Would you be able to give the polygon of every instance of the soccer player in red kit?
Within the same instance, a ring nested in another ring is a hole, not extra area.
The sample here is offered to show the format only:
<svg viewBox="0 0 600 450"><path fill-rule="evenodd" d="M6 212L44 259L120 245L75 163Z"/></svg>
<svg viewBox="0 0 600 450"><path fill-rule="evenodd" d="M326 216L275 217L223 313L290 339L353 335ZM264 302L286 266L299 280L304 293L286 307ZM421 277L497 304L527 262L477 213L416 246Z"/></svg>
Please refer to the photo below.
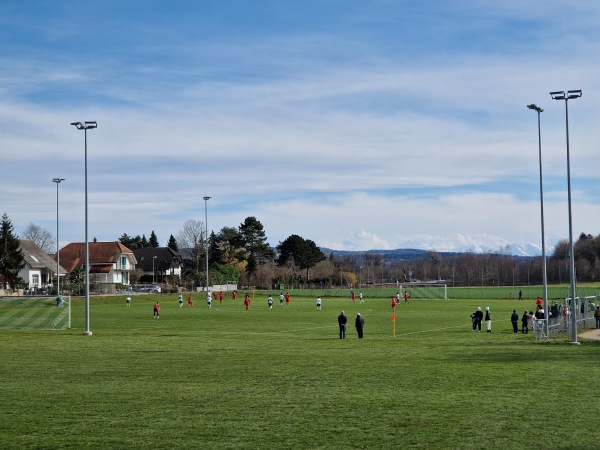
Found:
<svg viewBox="0 0 600 450"><path fill-rule="evenodd" d="M155 318L159 318L160 309L160 305L158 301L157 301L154 306L154 316Z"/></svg>
<svg viewBox="0 0 600 450"><path fill-rule="evenodd" d="M246 294L244 301L245 306L245 310L248 311L249 309L250 303L250 299L249 294Z"/></svg>
<svg viewBox="0 0 600 450"><path fill-rule="evenodd" d="M392 311L395 311L396 306L397 302L396 303L396 298L397 297L393 296L392 295L391 300Z"/></svg>

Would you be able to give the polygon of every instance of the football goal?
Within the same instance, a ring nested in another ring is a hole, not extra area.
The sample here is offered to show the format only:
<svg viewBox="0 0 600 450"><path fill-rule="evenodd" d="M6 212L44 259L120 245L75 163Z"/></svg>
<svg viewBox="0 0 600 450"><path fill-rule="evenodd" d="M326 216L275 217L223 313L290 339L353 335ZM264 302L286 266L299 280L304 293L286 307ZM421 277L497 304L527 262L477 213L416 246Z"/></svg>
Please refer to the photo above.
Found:
<svg viewBox="0 0 600 450"><path fill-rule="evenodd" d="M0 297L0 330L62 330L70 327L70 296L62 296L62 302L55 297L41 297L27 296L25 297Z"/></svg>
<svg viewBox="0 0 600 450"><path fill-rule="evenodd" d="M407 283L400 286L401 301L403 301L403 296L405 290L410 295L410 299L439 299L448 300L447 288L447 284L418 283Z"/></svg>

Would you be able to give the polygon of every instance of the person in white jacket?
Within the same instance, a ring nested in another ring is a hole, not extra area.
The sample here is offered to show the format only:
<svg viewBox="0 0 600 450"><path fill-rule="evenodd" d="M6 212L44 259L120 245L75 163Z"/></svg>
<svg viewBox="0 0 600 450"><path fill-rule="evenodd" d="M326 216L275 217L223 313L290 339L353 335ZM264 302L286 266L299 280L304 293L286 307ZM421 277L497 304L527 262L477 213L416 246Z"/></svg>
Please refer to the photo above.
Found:
<svg viewBox="0 0 600 450"><path fill-rule="evenodd" d="M486 307L485 318L485 320L487 328L486 332L490 332L492 331L491 326L491 315L490 308L488 307Z"/></svg>

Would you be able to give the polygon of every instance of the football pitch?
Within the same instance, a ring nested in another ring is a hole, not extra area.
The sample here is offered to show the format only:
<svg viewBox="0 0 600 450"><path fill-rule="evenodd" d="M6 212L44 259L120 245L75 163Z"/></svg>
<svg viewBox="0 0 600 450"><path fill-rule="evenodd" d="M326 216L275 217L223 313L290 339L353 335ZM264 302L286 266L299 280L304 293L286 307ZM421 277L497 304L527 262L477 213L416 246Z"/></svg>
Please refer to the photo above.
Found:
<svg viewBox="0 0 600 450"><path fill-rule="evenodd" d="M315 298L294 295L289 306L280 306L277 292L270 312L265 295L255 297L246 313L240 294L235 302L228 296L208 309L200 294L194 294L194 309L179 308L176 294L132 296L132 306L126 307L125 296L92 298L90 310L91 337L84 336L84 300L77 299L72 302L72 329L63 331L1 331L0 372L2 386L0 416L0 448L318 448L329 449L356 448L599 448L600 436L598 417L600 366L600 341L584 341L578 346L569 345L567 336L545 342L536 342L532 335L513 334L509 320L512 310L534 309L534 301L498 300L415 300L396 307L395 337L389 299L368 297L363 304L344 298L323 297L322 311L315 311ZM473 333L469 316L479 306L492 308L492 333ZM337 317L343 309L348 317L347 339L339 340ZM364 339L358 340L353 323L358 311L365 317ZM153 304L158 299L161 305L160 319L153 318Z"/></svg>

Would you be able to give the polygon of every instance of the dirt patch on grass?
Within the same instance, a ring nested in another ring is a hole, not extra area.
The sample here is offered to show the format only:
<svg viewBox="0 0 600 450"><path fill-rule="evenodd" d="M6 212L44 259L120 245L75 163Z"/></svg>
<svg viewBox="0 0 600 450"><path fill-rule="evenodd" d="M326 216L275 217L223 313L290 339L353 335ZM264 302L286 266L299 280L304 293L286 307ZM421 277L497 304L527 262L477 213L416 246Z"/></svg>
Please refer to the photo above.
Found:
<svg viewBox="0 0 600 450"><path fill-rule="evenodd" d="M583 339L598 340L600 340L600 329L591 329L593 330L586 331L578 334L579 337Z"/></svg>

